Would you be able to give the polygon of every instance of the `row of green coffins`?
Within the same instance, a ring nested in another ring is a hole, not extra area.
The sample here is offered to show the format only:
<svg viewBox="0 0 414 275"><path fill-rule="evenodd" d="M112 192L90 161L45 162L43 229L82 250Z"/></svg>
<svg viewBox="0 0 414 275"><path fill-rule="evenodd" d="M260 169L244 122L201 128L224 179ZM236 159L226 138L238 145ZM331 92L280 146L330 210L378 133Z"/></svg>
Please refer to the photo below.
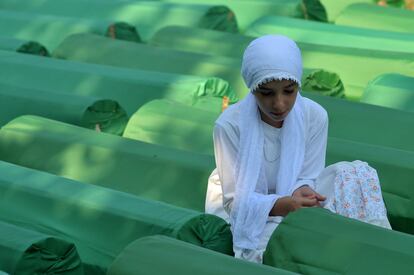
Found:
<svg viewBox="0 0 414 275"><path fill-rule="evenodd" d="M393 7L384 7L376 5L372 5L365 3L356 3L346 7L338 16L335 20L335 24L367 28L374 29L409 33L414 34L414 11L395 8Z"/></svg>
<svg viewBox="0 0 414 275"><path fill-rule="evenodd" d="M271 15L276 15L321 21L325 22L327 19L325 10L319 0L288 0L290 1L282 0L233 0L229 1L223 0L201 0L197 1L191 0L157 0L163 2L178 3L182 4L184 3L188 4L190 3L222 5L228 6L235 14L240 32L244 32L248 26L256 20L264 16Z"/></svg>
<svg viewBox="0 0 414 275"><path fill-rule="evenodd" d="M231 253L231 235L225 222L217 217L138 198L121 192L81 183L2 162L0 166L2 171L0 185L1 219L21 226L26 229L17 229L10 225L6 227L0 225L4 238L9 240L0 249L0 258L13 260L1 265L1 269L12 272L18 268L24 272L12 274L31 274L34 268L50 268L51 260L45 261L48 257L59 256L54 258L55 269L61 272L66 269L68 274L81 274L81 268L75 248L68 241L76 244L86 274L102 274L109 266L109 274L164 274L174 271L184 274L190 274L196 270L202 274L242 274L252 272L286 274L282 271L251 264L164 237L151 237L133 241L139 237L161 234L224 253ZM414 236L388 230L332 214L322 209L305 209L289 215L275 231L267 247L264 259L265 264L305 274L321 274L329 273L364 274L372 272L376 274L388 274L392 271L409 275L412 271ZM45 257L34 257L34 252L26 248L31 242L39 246ZM51 235L61 237L62 241L57 239ZM27 230L34 230L42 233L35 233Z"/></svg>
<svg viewBox="0 0 414 275"><path fill-rule="evenodd" d="M119 39L138 42L141 40L134 27L125 23L114 21L93 20L76 18L60 17L48 15L44 15L21 12L5 11L0 9L0 32L2 36L25 40L35 41L46 47L46 49L52 52L66 37L72 34L87 32Z"/></svg>
<svg viewBox="0 0 414 275"><path fill-rule="evenodd" d="M128 116L132 115L139 107L151 100L159 98L166 98L200 108L206 108L220 112L222 107L222 97L227 96L230 103L236 102L237 98L229 84L225 81L214 77L199 77L128 69L66 61L4 51L0 51L0 83L29 89L55 93L104 98L117 101L125 110ZM211 99L209 106L206 106L205 101Z"/></svg>
<svg viewBox="0 0 414 275"><path fill-rule="evenodd" d="M279 16L267 16L258 20L248 28L244 34L248 36L256 37L268 34L280 34L288 36L297 42L321 45L354 48L399 52L414 53L412 45L414 42L413 34L388 31L368 29L354 26L346 26L323 23ZM196 30L187 28L189 32L181 33L185 28L171 27L166 27L159 31L152 39L154 41L160 40L163 46L170 37L175 44L184 36L183 44L186 44L187 40L196 34ZM193 43L203 38L195 36ZM170 35L174 32L181 34L177 37Z"/></svg>
<svg viewBox="0 0 414 275"><path fill-rule="evenodd" d="M228 224L223 220L215 216L146 199L94 185L86 184L4 162L0 162L1 175L0 184L0 220L51 236L56 236L64 240L75 244L86 269L96 272L103 271L108 267L125 246L140 237L157 234L166 235L226 254L232 254L231 233ZM66 251L67 256L63 253L62 258L71 256L68 245L50 243L51 251L45 258L50 257L50 261L57 261L53 256L54 249L61 254ZM33 251L25 255L28 259L21 259L28 264L35 255ZM134 184L138 185L143 182L136 176ZM1 263L6 256L3 250L0 254ZM113 184L118 184L117 180L113 180ZM2 239L6 237L2 230ZM8 238L14 237L7 233ZM134 165L141 165L138 161ZM28 272L20 274L34 274ZM0 265L0 270L5 267Z"/></svg>
<svg viewBox="0 0 414 275"><path fill-rule="evenodd" d="M69 36L53 53L54 57L67 59L122 67L161 71L173 73L190 74L204 76L217 76L228 81L241 98L248 92L240 73L241 56L246 46L253 38L239 35L233 40L224 33L214 32L209 36L203 30L197 37L208 37L208 42L200 47L210 47L209 53L218 53L224 44L232 50L234 58L186 52L158 47L109 39L95 35L83 34ZM406 53L347 48L299 43L301 49L305 68L320 68L338 74L345 87L345 94L348 98L359 99L369 81L381 74L391 72L414 76L414 53ZM223 33L224 39L217 39ZM215 44L221 44L216 47L217 52L214 51ZM175 43L172 38L171 44ZM206 42L206 38L201 39ZM191 45L197 47L195 43ZM236 59L234 55L239 55Z"/></svg>
<svg viewBox="0 0 414 275"><path fill-rule="evenodd" d="M0 130L0 155L2 160L74 179L83 182L95 184L188 208L203 211L207 179L214 166L214 157L210 155L187 152L161 145L151 144L97 132L50 120L32 116L23 116L12 121ZM414 234L414 223L413 202L414 192L411 187L414 176L414 150L394 148L381 144L369 144L354 140L331 136L328 141L327 164L340 161L358 159L366 161L378 170L392 226L397 230Z"/></svg>
<svg viewBox="0 0 414 275"><path fill-rule="evenodd" d="M37 55L44 56L49 56L49 52L48 51L44 46L39 43L35 41L32 41L19 39L7 37L0 37L0 50L17 52Z"/></svg>
<svg viewBox="0 0 414 275"><path fill-rule="evenodd" d="M207 28L232 32L238 32L236 19L232 11L225 6L165 3L153 1L136 2L120 1L87 1L65 0L56 1L52 0L35 1L13 0L2 0L0 4L0 9L20 11L80 18L98 20L107 20L117 22L125 22L135 27L143 40L149 39L155 31L165 26L172 25L176 25Z"/></svg>

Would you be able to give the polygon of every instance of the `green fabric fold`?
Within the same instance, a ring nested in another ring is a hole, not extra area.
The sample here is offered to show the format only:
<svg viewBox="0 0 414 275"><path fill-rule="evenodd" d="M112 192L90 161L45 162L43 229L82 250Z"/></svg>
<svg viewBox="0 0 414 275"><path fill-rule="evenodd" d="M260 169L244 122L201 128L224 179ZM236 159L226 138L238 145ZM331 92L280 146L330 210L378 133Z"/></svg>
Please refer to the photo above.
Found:
<svg viewBox="0 0 414 275"><path fill-rule="evenodd" d="M245 35L256 37L268 34L278 34L285 35L300 43L308 43L318 45L377 50L385 51L398 52L414 53L413 47L414 39L412 35L407 33L401 33L390 31L361 28L361 25L355 26L346 26L307 21L279 16L268 16L260 19L255 22L246 30Z"/></svg>
<svg viewBox="0 0 414 275"><path fill-rule="evenodd" d="M39 43L35 41L30 41L12 38L10 37L0 37L0 50L14 51L17 52L36 55L43 56L49 56L49 52L48 51L44 46Z"/></svg>
<svg viewBox="0 0 414 275"><path fill-rule="evenodd" d="M18 275L31 274L84 274L82 263L79 257L78 253L74 244L52 236L20 227L0 221L0 269L9 273ZM10 209L14 204L2 206L1 208Z"/></svg>
<svg viewBox="0 0 414 275"><path fill-rule="evenodd" d="M361 101L366 103L392 108L412 112L414 112L414 77L407 76L398 74L385 74L377 77L370 82L366 88L362 97Z"/></svg>
<svg viewBox="0 0 414 275"><path fill-rule="evenodd" d="M273 266L304 274L407 274L414 272L414 267L412 263L414 259L414 253L412 249L414 242L414 236L385 229L330 213L327 209L309 208L297 211L288 215L277 228L272 235L264 255L264 263Z"/></svg>
<svg viewBox="0 0 414 275"><path fill-rule="evenodd" d="M112 264L108 271L107 275L146 275L155 274L159 275L174 274L188 275L196 273L200 275L209 275L213 274L220 275L240 275L255 274L259 275L284 274L295 274L287 271L253 263L237 259L208 250L164 236L157 236L144 237L137 240L128 245L120 254Z"/></svg>
<svg viewBox="0 0 414 275"><path fill-rule="evenodd" d="M158 234L165 235L187 242L223 253L232 254L231 234L229 226L225 221L218 217L187 209L177 207L156 201L148 200L128 194L55 176L50 174L13 165L9 163L1 162L0 167L1 172L0 181L0 215L1 219L49 234L55 235L75 243L83 262L87 264L96 266L104 270L110 265L115 258L129 243L141 237ZM140 180L136 180L134 184L140 184Z"/></svg>
<svg viewBox="0 0 414 275"><path fill-rule="evenodd" d="M158 145L150 144L94 131L63 123L35 116L21 116L2 127L0 131L1 140L0 159L23 166L44 171L83 182L102 186L183 207L203 211L208 178L214 167L214 159L210 156L182 151Z"/></svg>
<svg viewBox="0 0 414 275"><path fill-rule="evenodd" d="M306 43L297 43L302 52L303 64L304 68L318 68L338 74L345 88L345 95L347 99L356 100L360 99L367 84L374 78L379 75L386 73L396 73L408 75L414 75L414 53L399 52L342 47L310 44ZM199 32L189 30L190 35L186 35L184 41L178 41L185 30L181 32L177 32L176 36L171 38L171 47L182 50L187 50L195 52L209 52L212 54L219 54L235 58L240 62L244 49L253 38L247 36L200 30ZM241 97L246 94L246 89L238 90L238 95ZM159 45L162 43L158 38L153 43ZM216 41L220 41L220 45L216 45Z"/></svg>
<svg viewBox="0 0 414 275"><path fill-rule="evenodd" d="M19 12L7 10L0 10L0 26L1 35L24 40L31 40L39 42L52 52L66 37L72 34L86 32L104 36L106 35L112 38L122 39L137 42L139 41L139 36L134 27L125 23L120 23L102 20L98 18L94 21L89 18L82 19L78 18L62 17L57 16L24 12ZM0 2L0 9L2 5Z"/></svg>
<svg viewBox="0 0 414 275"><path fill-rule="evenodd" d="M166 98L193 106L207 107L202 103L208 98L217 98L221 101L224 96L228 97L230 102L234 102L238 99L229 83L221 79L213 77L199 77L138 70L126 69L53 59L26 55L10 52L0 51L0 82L29 89L43 90L61 95L66 94L97 97L115 100L124 108L128 115L132 115L143 104L157 98ZM215 108L216 104L210 108Z"/></svg>
<svg viewBox="0 0 414 275"><path fill-rule="evenodd" d="M324 7L327 13L329 23L330 22L334 22L337 17L340 13L343 10L348 6L354 3L368 3L372 4L376 2L376 0L320 0L321 3Z"/></svg>
<svg viewBox="0 0 414 275"><path fill-rule="evenodd" d="M341 98L345 97L344 90L344 86L338 74L330 72L323 70L315 70L313 71L305 72L305 76L302 82L302 90L315 93L321 95Z"/></svg>
<svg viewBox="0 0 414 275"><path fill-rule="evenodd" d="M346 7L335 20L335 24L342 25L360 27L372 29L400 32L414 34L414 11L396 8L394 7L385 7L363 3L356 3Z"/></svg>
<svg viewBox="0 0 414 275"><path fill-rule="evenodd" d="M170 25L176 25L197 27L213 29L223 31L234 32L238 32L237 23L234 14L227 6L188 4L165 3L154 1L130 2L132 1L100 1L92 0L88 1L76 0L60 0L59 2L52 0L44 0L40 2L35 0L30 0L23 2L25 3L12 0L5 0L0 3L0 9L31 12L88 19L101 20L108 20L114 22L125 22L135 27L144 41L148 40L152 36L154 32L163 27Z"/></svg>
<svg viewBox="0 0 414 275"><path fill-rule="evenodd" d="M125 111L116 101L89 96L82 96L70 94L63 94L30 88L23 88L13 85L4 84L0 82L0 127L6 124L11 120L22 115L36 115L45 117L88 128L118 135L122 135L128 121L128 118Z"/></svg>

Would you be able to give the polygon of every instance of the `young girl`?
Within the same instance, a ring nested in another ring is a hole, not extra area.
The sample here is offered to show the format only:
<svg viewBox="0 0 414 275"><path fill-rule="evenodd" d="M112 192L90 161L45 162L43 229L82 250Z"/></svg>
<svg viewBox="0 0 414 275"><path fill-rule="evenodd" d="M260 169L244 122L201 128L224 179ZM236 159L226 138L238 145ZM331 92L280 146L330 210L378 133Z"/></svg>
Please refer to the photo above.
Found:
<svg viewBox="0 0 414 275"><path fill-rule="evenodd" d="M210 176L206 202L206 212L218 215L230 222L233 235L233 246L235 257L262 263L262 256L271 235L284 216L302 207L316 207L323 206L337 213L390 228L386 215L376 172L365 163L359 161L353 162L342 162L324 169L328 127L328 117L326 111L318 104L300 95L302 72L301 53L295 42L284 36L269 35L253 40L243 53L242 74L250 93L240 102L230 107L217 119L214 130L214 142L216 163L217 167ZM348 192L351 186L357 186L359 191Z"/></svg>

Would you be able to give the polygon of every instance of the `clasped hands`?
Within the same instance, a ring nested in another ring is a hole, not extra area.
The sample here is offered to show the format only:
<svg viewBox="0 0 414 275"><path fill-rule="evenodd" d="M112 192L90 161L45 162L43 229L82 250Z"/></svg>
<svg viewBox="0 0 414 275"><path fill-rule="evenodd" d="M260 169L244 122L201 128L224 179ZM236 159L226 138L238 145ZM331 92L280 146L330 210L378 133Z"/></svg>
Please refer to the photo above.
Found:
<svg viewBox="0 0 414 275"><path fill-rule="evenodd" d="M278 199L270 212L270 216L285 216L289 213L303 207L321 207L320 202L325 201L327 198L321 195L308 186L305 185L300 187L293 192L292 196L288 196L282 197Z"/></svg>

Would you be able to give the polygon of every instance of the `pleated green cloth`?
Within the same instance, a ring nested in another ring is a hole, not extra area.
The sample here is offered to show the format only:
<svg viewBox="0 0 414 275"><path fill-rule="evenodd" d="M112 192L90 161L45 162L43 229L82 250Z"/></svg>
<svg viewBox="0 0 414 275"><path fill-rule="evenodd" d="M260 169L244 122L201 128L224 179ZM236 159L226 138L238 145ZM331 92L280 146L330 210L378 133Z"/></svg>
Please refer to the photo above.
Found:
<svg viewBox="0 0 414 275"><path fill-rule="evenodd" d="M147 40L152 36L154 32L163 27L170 25L176 25L196 27L232 32L238 32L236 19L233 12L227 6L217 5L181 4L169 3L165 3L154 1L142 1L138 2L124 1L103 1L91 0L87 1L77 0L44 0L40 2L35 0L22 1L8 0L2 0L0 4L0 9L31 12L88 19L118 21L124 22L134 26L138 31L143 40Z"/></svg>
<svg viewBox="0 0 414 275"><path fill-rule="evenodd" d="M13 274L19 275L42 274L56 274L81 275L85 273L75 245L53 236L30 230L0 221L0 270ZM2 206L4 212L7 209L14 208L13 204Z"/></svg>
<svg viewBox="0 0 414 275"><path fill-rule="evenodd" d="M125 111L116 101L88 96L82 96L70 94L63 94L30 88L21 88L17 86L5 84L0 82L0 127L6 124L11 120L22 115L37 115L88 128L104 132L118 135L122 135L127 124L128 118Z"/></svg>
<svg viewBox="0 0 414 275"><path fill-rule="evenodd" d="M19 39L36 41L42 44L51 52L68 36L72 34L86 32L118 39L130 41L139 42L140 38L134 27L121 21L111 21L98 19L94 20L87 18L83 19L30 13L26 12L18 12L6 10L0 10L0 30L2 36L7 36Z"/></svg>
<svg viewBox="0 0 414 275"><path fill-rule="evenodd" d="M1 35L0 40L0 50L13 51L23 53L36 55L43 56L49 56L49 52L48 51L44 46L39 43L35 41L30 41L12 38L10 37L2 37Z"/></svg>
<svg viewBox="0 0 414 275"><path fill-rule="evenodd" d="M414 176L414 151L402 150L383 146L357 142L339 138L331 137L328 139L327 160L327 165L341 161L347 161L360 160L365 161L371 166L377 170L379 177L384 200L386 205L390 222L393 229L407 233L414 234L414 214L412 210L414 207L414 188L412 188L412 183Z"/></svg>
<svg viewBox="0 0 414 275"><path fill-rule="evenodd" d="M414 11L391 7L385 7L361 3L356 3L349 6L343 10L335 20L335 24L342 25L360 27L372 29L401 32L414 34Z"/></svg>
<svg viewBox="0 0 414 275"><path fill-rule="evenodd" d="M260 19L255 22L246 30L245 35L256 37L268 34L280 34L288 36L297 42L320 45L366 49L396 52L414 53L414 46L413 48L414 38L412 34L389 31L368 29L364 28L360 25L356 26L346 26L308 21L298 19L279 16L268 16Z"/></svg>
<svg viewBox="0 0 414 275"><path fill-rule="evenodd" d="M35 116L22 116L12 121L0 129L0 159L23 166L44 171L79 181L98 185L187 208L204 211L204 200L206 193L208 177L214 168L214 160L212 156L186 152L158 145L141 142L103 133L97 132L71 125Z"/></svg>
<svg viewBox="0 0 414 275"><path fill-rule="evenodd" d="M412 77L407 76L398 74L385 74L379 76L371 81L366 88L362 97L360 101L367 103L391 108L414 112L414 76Z"/></svg>
<svg viewBox="0 0 414 275"><path fill-rule="evenodd" d="M107 275L164 275L171 274L190 275L194 274L203 275L244 275L251 274L263 275L280 274L296 274L284 270L273 268L263 265L255 264L224 255L164 236L152 236L139 239L133 242L124 249L112 264L108 271Z"/></svg>
<svg viewBox="0 0 414 275"><path fill-rule="evenodd" d="M381 74L388 73L398 73L410 76L414 76L414 53L362 49L311 44L305 43L297 43L302 52L303 63L305 68L320 68L337 74L343 83L345 95L348 99L358 100L362 97L363 92L369 81ZM151 44L156 46L171 47L175 49L197 52L208 52L212 54L228 56L241 60L244 49L253 38L248 36L223 33L206 30L202 30L198 31L189 29L178 31L177 29L176 35L172 35L173 29L169 30L165 29L165 37L160 31L159 35L155 36ZM245 90L238 91L240 98L243 94ZM170 36L170 44L166 43ZM220 40L220 44L215 42Z"/></svg>
<svg viewBox="0 0 414 275"><path fill-rule="evenodd" d="M307 208L295 212L288 215L273 233L264 256L264 263L273 266L304 274L316 275L325 274L412 274L414 270L413 262L414 258L414 252L412 248L414 244L414 236L382 228L333 214L324 209L312 208Z"/></svg>
<svg viewBox="0 0 414 275"><path fill-rule="evenodd" d="M8 163L0 162L0 218L11 223L18 223L25 227L37 230L48 234L52 234L76 244L81 258L84 263L105 270L115 258L129 243L141 237L158 234L165 235L206 248L223 253L232 254L232 245L230 227L224 220L215 216L150 200L146 200L136 196L93 185L81 183L42 172L21 167ZM136 179L135 184L140 184L140 180Z"/></svg>
<svg viewBox="0 0 414 275"><path fill-rule="evenodd" d="M219 102L225 95L231 103L237 100L234 91L226 81L213 77L198 77L118 68L113 67L58 60L50 58L44 58L10 52L0 51L0 82L12 85L62 94L71 94L104 98L117 101L130 116L143 104L157 98L166 98L201 108L206 108L203 104L205 98L219 98ZM210 107L215 108L222 109L217 103Z"/></svg>

